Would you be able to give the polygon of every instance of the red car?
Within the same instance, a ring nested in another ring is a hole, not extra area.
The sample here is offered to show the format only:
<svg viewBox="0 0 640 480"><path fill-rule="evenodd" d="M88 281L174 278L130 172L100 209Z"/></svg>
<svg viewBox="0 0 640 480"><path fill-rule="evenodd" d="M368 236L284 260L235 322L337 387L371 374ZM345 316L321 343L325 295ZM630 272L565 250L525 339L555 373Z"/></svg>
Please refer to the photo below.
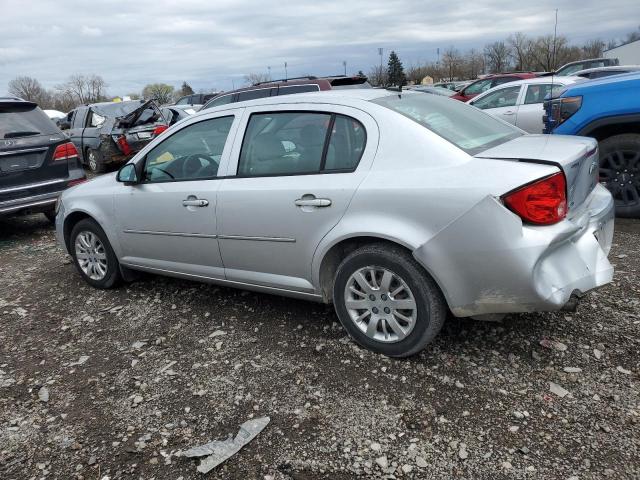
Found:
<svg viewBox="0 0 640 480"><path fill-rule="evenodd" d="M466 86L454 95L449 98L451 98L465 102L471 99L489 89L502 84L518 80L527 79L536 77L535 73L509 73L507 74L493 74L477 80Z"/></svg>

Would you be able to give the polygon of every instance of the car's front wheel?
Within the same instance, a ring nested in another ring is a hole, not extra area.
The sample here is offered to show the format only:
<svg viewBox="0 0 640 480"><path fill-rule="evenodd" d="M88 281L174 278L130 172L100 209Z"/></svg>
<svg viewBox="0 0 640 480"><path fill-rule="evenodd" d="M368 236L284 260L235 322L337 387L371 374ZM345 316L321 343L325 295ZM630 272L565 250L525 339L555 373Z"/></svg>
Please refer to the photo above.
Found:
<svg viewBox="0 0 640 480"><path fill-rule="evenodd" d="M70 239L70 251L76 267L86 282L96 288L107 289L117 285L121 278L119 263L106 235L100 226L94 221L90 219L83 219L73 227Z"/></svg>
<svg viewBox="0 0 640 480"><path fill-rule="evenodd" d="M334 306L343 326L354 340L365 348L393 357L407 357L417 353L433 340L440 330L446 317L447 310L443 296L435 282L410 255L399 247L382 244L372 244L360 248L352 252L342 261L337 270L333 290Z"/></svg>

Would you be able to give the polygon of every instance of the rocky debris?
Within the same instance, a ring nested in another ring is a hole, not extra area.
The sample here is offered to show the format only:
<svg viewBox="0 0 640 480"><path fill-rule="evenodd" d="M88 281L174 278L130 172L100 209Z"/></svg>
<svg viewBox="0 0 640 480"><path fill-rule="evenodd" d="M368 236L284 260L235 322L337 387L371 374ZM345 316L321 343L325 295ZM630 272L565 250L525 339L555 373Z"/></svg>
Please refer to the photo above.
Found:
<svg viewBox="0 0 640 480"><path fill-rule="evenodd" d="M37 396L38 394L38 399L42 402L48 402L50 397L48 388L46 386L42 386L38 391Z"/></svg>
<svg viewBox="0 0 640 480"><path fill-rule="evenodd" d="M559 385L553 382L549 382L549 388L550 392L557 396L561 398L563 398L571 393Z"/></svg>

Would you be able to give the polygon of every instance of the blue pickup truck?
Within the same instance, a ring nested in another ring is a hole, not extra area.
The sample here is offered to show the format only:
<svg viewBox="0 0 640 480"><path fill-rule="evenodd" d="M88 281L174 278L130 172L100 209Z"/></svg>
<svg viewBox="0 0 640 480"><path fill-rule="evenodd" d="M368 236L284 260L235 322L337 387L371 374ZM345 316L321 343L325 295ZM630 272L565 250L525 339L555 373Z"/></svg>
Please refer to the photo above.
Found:
<svg viewBox="0 0 640 480"><path fill-rule="evenodd" d="M600 179L611 192L615 200L617 216L640 218L640 71L571 85L556 97L546 101L544 117L545 133L588 136L599 140Z"/></svg>

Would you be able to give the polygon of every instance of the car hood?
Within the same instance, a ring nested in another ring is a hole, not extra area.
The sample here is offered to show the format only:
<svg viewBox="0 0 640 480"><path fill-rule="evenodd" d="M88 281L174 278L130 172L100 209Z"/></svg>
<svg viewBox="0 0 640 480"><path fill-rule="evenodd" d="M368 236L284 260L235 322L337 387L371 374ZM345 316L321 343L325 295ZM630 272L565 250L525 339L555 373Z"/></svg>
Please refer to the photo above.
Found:
<svg viewBox="0 0 640 480"><path fill-rule="evenodd" d="M598 153L597 142L592 138L556 135L524 135L475 155L480 158L521 161L557 165L563 172L566 179L569 208L576 207L583 203L583 202L598 182Z"/></svg>
<svg viewBox="0 0 640 480"><path fill-rule="evenodd" d="M112 189L119 183L116 179L117 172L111 172L94 178L65 190L62 194L62 201L68 198L71 198L77 195L82 196L100 195L104 194L107 189L112 193Z"/></svg>

